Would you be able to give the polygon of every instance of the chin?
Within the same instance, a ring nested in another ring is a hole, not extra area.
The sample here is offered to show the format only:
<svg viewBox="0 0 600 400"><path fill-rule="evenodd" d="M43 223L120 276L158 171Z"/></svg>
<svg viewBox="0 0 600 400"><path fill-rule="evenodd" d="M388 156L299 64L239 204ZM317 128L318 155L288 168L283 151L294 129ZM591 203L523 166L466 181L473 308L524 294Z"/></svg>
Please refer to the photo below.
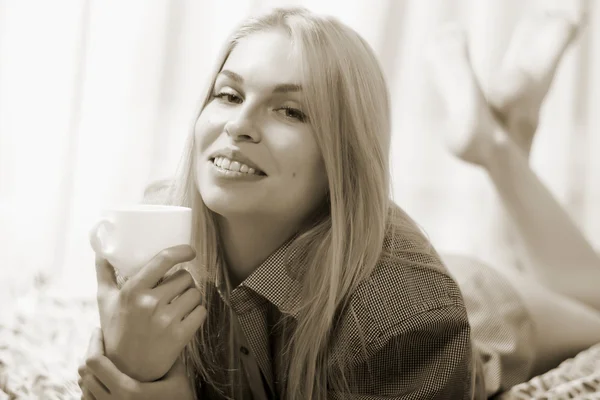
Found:
<svg viewBox="0 0 600 400"><path fill-rule="evenodd" d="M205 188L199 192L204 203L211 211L224 217L250 215L256 214L259 211L258 206L249 201L248 197L240 198L242 197L226 193L218 188Z"/></svg>

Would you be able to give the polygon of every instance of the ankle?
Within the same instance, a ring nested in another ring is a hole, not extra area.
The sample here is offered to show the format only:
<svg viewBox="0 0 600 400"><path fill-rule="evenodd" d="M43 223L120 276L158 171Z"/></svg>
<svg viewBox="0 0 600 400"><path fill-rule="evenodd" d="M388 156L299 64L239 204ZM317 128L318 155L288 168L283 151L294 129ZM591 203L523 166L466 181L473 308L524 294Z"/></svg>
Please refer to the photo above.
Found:
<svg viewBox="0 0 600 400"><path fill-rule="evenodd" d="M518 148L529 158L533 141L536 133L539 121L538 117L539 113L539 110L523 115L518 114L512 118L512 120L508 121L507 133Z"/></svg>
<svg viewBox="0 0 600 400"><path fill-rule="evenodd" d="M486 170L491 173L494 168L501 166L507 155L514 152L525 153L514 141L502 127L498 127L491 132L488 148L486 152L486 157L484 157L481 166Z"/></svg>

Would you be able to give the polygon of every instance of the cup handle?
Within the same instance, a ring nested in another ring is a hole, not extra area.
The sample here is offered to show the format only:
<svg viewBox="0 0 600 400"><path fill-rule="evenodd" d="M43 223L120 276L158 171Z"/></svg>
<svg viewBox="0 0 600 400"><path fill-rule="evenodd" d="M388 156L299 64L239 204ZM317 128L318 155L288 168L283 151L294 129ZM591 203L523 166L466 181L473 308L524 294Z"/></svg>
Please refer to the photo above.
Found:
<svg viewBox="0 0 600 400"><path fill-rule="evenodd" d="M105 233L115 230L115 224L111 220L106 218L102 218L93 225L89 232L89 236L90 244L94 252L105 257L113 251L113 247L109 245L106 240Z"/></svg>

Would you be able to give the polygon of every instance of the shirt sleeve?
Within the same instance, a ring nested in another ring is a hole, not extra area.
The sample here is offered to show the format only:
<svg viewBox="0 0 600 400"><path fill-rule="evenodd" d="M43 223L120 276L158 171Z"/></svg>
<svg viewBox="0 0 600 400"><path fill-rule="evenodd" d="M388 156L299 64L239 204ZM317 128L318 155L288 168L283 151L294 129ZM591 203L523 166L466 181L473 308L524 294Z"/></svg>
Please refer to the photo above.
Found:
<svg viewBox="0 0 600 400"><path fill-rule="evenodd" d="M472 398L473 383L472 368L472 352L470 336L470 328L464 306L446 306L423 312L399 324L390 332L386 332L368 346L370 354L366 362L361 363L351 370L349 379L351 394L331 393L329 398L364 400L377 399L396 399L400 400L419 399L461 399L466 400Z"/></svg>

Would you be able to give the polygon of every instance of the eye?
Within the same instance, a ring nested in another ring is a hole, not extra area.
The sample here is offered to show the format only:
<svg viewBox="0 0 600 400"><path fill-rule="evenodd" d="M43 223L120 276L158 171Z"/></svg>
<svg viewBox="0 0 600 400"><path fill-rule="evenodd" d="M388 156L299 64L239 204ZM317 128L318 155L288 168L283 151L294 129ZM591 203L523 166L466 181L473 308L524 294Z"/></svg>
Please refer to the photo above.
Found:
<svg viewBox="0 0 600 400"><path fill-rule="evenodd" d="M242 102L242 98L235 93L235 92L227 90L223 90L214 95L214 97L220 100L221 102L233 104L241 104Z"/></svg>
<svg viewBox="0 0 600 400"><path fill-rule="evenodd" d="M305 122L307 118L307 116L301 111L297 109L290 107L282 107L276 111L282 111L286 117L290 118L295 119L301 122Z"/></svg>

